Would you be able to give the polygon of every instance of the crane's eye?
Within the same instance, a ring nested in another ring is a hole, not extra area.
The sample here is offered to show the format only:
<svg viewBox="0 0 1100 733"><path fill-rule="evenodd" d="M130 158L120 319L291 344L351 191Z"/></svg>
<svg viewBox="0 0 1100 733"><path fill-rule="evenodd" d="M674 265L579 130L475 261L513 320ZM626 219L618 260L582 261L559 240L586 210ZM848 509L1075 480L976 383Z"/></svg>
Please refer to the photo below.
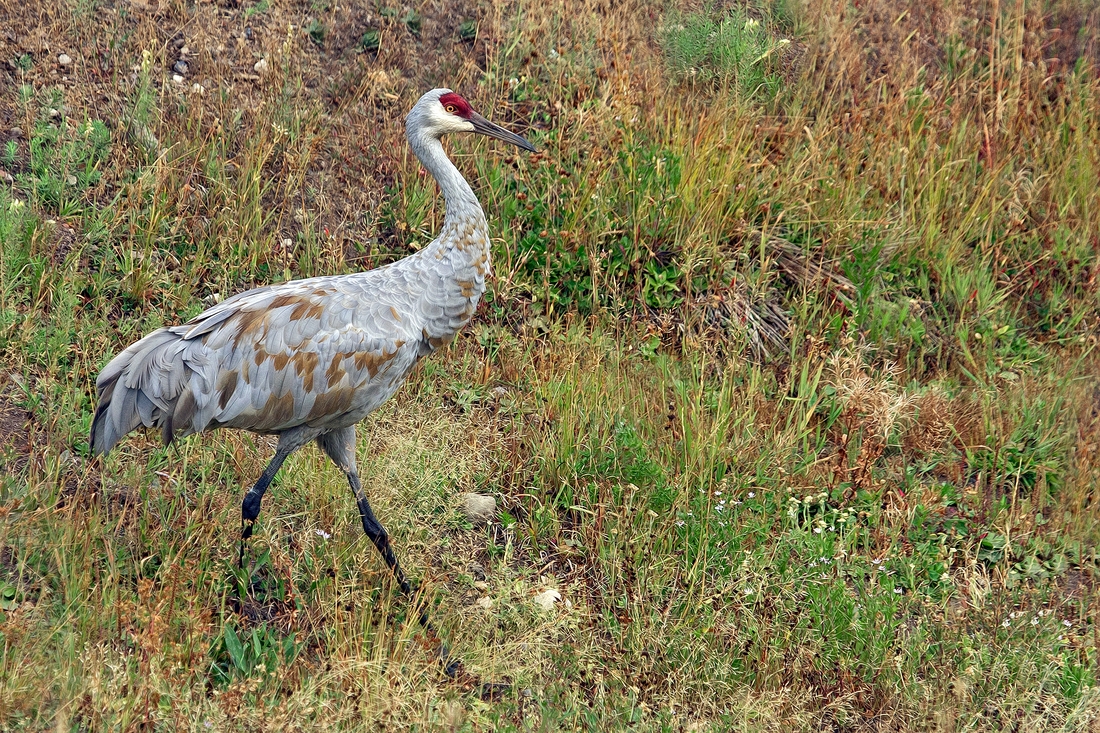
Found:
<svg viewBox="0 0 1100 733"><path fill-rule="evenodd" d="M455 114L457 113L457 108L454 104L449 104L445 106L445 109L448 113Z"/></svg>

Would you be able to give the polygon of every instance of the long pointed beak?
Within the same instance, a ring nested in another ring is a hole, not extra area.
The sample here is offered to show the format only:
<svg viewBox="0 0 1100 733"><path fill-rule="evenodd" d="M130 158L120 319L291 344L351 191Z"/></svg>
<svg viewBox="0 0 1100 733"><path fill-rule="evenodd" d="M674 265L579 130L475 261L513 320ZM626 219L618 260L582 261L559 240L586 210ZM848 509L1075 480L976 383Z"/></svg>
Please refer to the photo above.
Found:
<svg viewBox="0 0 1100 733"><path fill-rule="evenodd" d="M507 142L527 151L532 152L537 152L537 150L531 143L521 136L505 129L487 120L487 119L475 112L471 112L468 118L473 125L475 132Z"/></svg>

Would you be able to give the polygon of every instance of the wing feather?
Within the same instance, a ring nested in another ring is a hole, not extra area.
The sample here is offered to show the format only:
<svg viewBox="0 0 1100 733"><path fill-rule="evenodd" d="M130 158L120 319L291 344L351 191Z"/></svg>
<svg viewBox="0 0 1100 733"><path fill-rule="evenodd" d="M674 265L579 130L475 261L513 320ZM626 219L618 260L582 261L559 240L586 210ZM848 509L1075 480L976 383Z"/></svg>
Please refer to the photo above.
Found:
<svg viewBox="0 0 1100 733"><path fill-rule="evenodd" d="M162 427L166 440L223 425L263 432L280 432L302 424L335 429L357 422L387 399L398 388L419 357L446 341L447 329L469 318L480 291L472 297L460 297L444 272L430 272L409 261L351 276L309 279L255 289L227 299L181 326L160 329L128 348L106 366L97 381L101 401L91 430L94 449L108 451L120 437L141 424Z"/></svg>
<svg viewBox="0 0 1100 733"><path fill-rule="evenodd" d="M196 418L213 424L275 432L306 423L319 424L361 411L364 415L383 401L399 385L416 360L419 331L412 291L400 288L396 297L385 287L379 292L356 281L319 278L270 288L223 303L192 321L186 335L205 345L205 354L218 364L215 372L197 395ZM239 376L224 396L218 391L230 373Z"/></svg>

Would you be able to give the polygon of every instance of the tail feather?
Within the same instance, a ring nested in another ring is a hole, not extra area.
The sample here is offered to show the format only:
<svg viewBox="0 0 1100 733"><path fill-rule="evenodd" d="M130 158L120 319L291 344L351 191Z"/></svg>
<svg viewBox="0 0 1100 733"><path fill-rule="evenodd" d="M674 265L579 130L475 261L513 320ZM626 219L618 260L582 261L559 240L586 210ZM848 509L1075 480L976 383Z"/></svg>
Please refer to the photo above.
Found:
<svg viewBox="0 0 1100 733"><path fill-rule="evenodd" d="M97 378L98 404L93 418L89 439L93 455L107 453L127 434L141 426L160 427L166 444L182 432L194 432L202 428L191 424L195 411L195 399L191 392L193 369L187 354L188 347L197 343L187 342L177 328L164 328L152 333L129 347L110 361ZM206 375L198 375L204 382Z"/></svg>

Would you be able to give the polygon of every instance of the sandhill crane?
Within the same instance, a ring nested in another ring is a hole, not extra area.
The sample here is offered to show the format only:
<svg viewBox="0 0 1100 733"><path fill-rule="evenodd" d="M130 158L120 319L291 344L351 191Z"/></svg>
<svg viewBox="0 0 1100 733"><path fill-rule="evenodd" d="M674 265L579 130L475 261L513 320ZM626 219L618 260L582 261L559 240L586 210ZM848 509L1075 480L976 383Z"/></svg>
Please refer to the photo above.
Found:
<svg viewBox="0 0 1100 733"><path fill-rule="evenodd" d="M96 380L99 400L89 435L93 455L106 453L125 435L140 426L159 428L166 445L176 438L217 428L236 428L279 437L275 455L242 501L241 564L245 542L251 535L264 493L287 457L312 440L345 473L358 504L364 530L381 555L405 594L412 590L397 560L386 530L374 515L358 476L355 458L355 425L393 395L419 360L449 342L473 316L490 272L490 246L485 215L472 189L447 156L440 141L445 133L473 132L500 139L532 152L536 149L522 137L493 124L474 111L463 97L446 88L424 93L406 118L406 139L417 158L438 183L447 204L442 233L423 250L385 267L343 276L318 277L257 288L229 298L182 325L160 328L130 346L108 363Z"/></svg>

